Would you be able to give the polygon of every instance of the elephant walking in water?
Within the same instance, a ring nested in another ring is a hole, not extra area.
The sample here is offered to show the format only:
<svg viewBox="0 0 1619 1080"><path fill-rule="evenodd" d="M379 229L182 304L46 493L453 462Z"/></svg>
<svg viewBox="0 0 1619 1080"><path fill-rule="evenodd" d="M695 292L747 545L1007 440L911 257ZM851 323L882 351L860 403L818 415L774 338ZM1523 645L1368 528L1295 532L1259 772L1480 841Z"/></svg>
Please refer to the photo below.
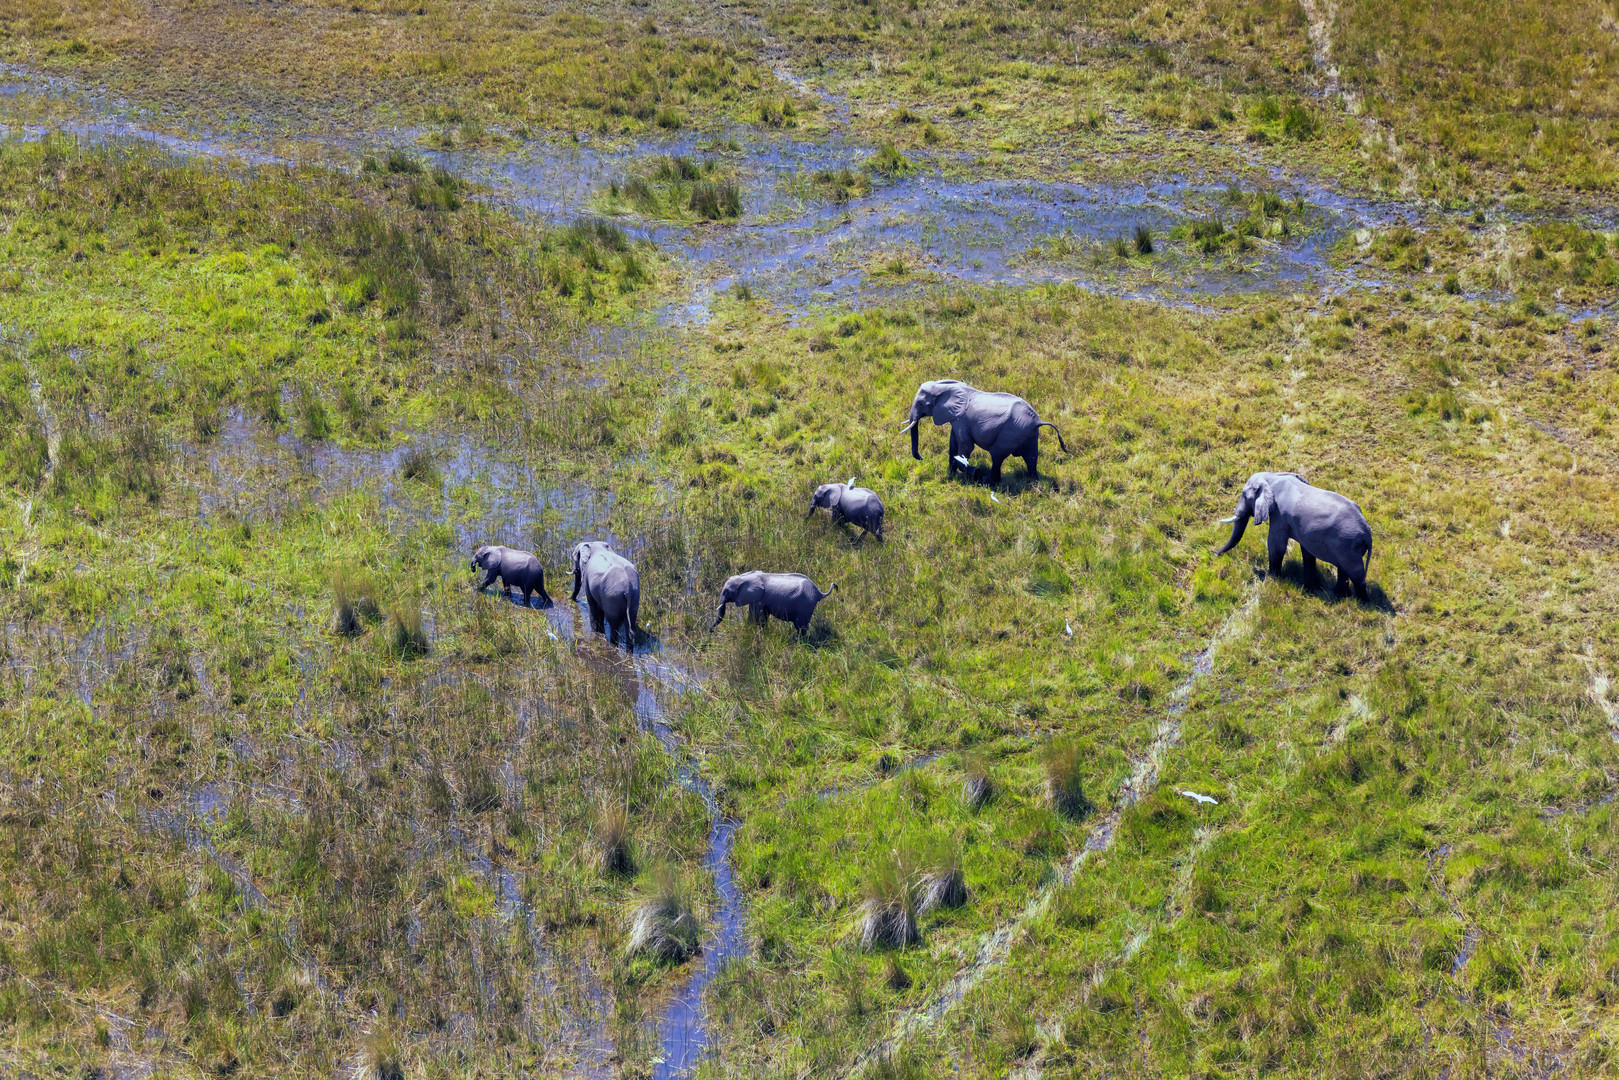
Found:
<svg viewBox="0 0 1619 1080"><path fill-rule="evenodd" d="M607 541L593 541L576 544L572 558L573 587L571 599L576 602L582 587L585 592L593 632L606 632L609 643L614 643L615 631L622 630L626 650L633 651L640 628L638 622L640 591L638 571L634 564L611 550Z"/></svg>
<svg viewBox="0 0 1619 1080"><path fill-rule="evenodd" d="M1268 549L1270 574L1278 574L1290 539L1299 542L1306 578L1318 582L1317 559L1334 565L1339 572L1335 590L1342 595L1352 585L1357 599L1368 599L1365 585L1372 545L1372 530L1357 504L1338 493L1313 487L1295 473L1261 472L1250 477L1241 492L1234 516L1222 521L1234 523L1229 541L1215 552L1218 557L1233 549L1242 537L1250 516L1257 523L1269 523Z"/></svg>
<svg viewBox="0 0 1619 1080"><path fill-rule="evenodd" d="M1038 479L1039 428L1050 425L1057 434L1060 449L1068 452L1056 425L1042 420L1025 400L1008 393L984 392L957 380L938 380L922 383L913 400L909 421L900 429L910 431L912 456L920 461L918 429L920 418L931 415L936 426L951 425L948 476L961 469L971 476L977 474L973 466L961 466L977 446L987 451L991 458L990 484L1000 484L1003 460L1012 455L1024 458L1030 480Z"/></svg>
<svg viewBox="0 0 1619 1080"><path fill-rule="evenodd" d="M795 573L772 573L754 571L731 576L722 587L717 616L710 630L717 627L724 617L727 605L734 604L748 607L754 622L765 623L768 616L793 623L800 635L805 634L818 604L838 588L835 582L823 593L808 576Z"/></svg>
<svg viewBox="0 0 1619 1080"><path fill-rule="evenodd" d="M815 491L806 515L806 520L818 508L828 508L835 523L847 522L875 535L879 541L883 539L884 507L877 495L868 489L853 486L852 482L820 485Z"/></svg>
<svg viewBox="0 0 1619 1080"><path fill-rule="evenodd" d="M486 576L477 587L480 592L488 588L497 578L501 580L503 592L509 595L515 585L523 592L525 606L529 603L531 594L537 591L543 604L550 605L552 601L545 589L544 571L536 556L529 552L500 546L481 545L474 551L471 561L471 569L486 571Z"/></svg>

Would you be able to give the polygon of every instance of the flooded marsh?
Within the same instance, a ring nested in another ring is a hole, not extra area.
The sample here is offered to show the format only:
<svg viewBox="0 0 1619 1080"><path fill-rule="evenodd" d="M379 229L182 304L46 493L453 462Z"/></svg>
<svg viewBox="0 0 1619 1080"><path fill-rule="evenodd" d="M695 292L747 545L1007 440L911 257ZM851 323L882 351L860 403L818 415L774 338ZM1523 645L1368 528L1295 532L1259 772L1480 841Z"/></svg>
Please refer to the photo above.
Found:
<svg viewBox="0 0 1619 1080"><path fill-rule="evenodd" d="M1492 188L1511 132L1476 130L1473 174L1367 131L1412 132L1399 84L1356 113L1373 37L1361 12L1091 12L1082 28L975 8L488 10L460 35L442 7L294 8L273 26L227 2L207 9L248 26L223 38L201 11L133 10L123 39L96 12L9 16L0 186L0 1021L12 1034L0 1062L22 1075L731 1076L786 1075L1607 1075L1619 1042L1613 1023L1614 591L1614 222L1567 183L1606 184L1597 152L1560 143ZM1244 476L1284 468L1356 499L1376 532L1366 603L1338 597L1291 554L1275 573L1257 544L1212 556ZM896 434L919 382L948 377L1023 396L1056 426L1033 480L1015 459L997 486L947 472L948 429ZM640 570L642 632L627 651L592 630L568 558L580 541L605 540ZM806 629L713 617L722 582L761 567L837 584ZM553 602L479 590L467 559L485 542L534 552ZM847 479L882 493L882 539L803 511L816 485ZM240 57L242 41L282 50L279 72ZM1268 49L1280 65L1230 66Z"/></svg>

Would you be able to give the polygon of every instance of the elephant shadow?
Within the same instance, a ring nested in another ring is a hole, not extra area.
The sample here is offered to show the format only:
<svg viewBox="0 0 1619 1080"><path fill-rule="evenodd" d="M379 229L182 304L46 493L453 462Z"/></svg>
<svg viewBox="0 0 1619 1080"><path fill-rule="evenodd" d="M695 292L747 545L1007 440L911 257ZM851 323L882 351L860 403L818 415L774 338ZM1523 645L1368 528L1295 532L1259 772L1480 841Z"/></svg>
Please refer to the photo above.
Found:
<svg viewBox="0 0 1619 1080"><path fill-rule="evenodd" d="M1391 615L1399 614L1392 601L1381 586L1369 579L1366 583L1367 599L1359 600L1351 593L1338 592L1336 581L1336 570L1329 565L1319 564L1316 576L1313 580L1305 573L1302 560L1289 559L1284 562L1280 572L1273 576L1277 580L1291 583L1303 592L1314 595L1331 603L1350 602Z"/></svg>
<svg viewBox="0 0 1619 1080"><path fill-rule="evenodd" d="M1029 491L1043 488L1052 478L1046 474L1030 478L1026 467L1008 465L1003 470L1001 481L998 485L990 483L991 468L976 464L962 466L958 463L950 478L951 482L989 488L993 492L1010 497L1015 497Z"/></svg>

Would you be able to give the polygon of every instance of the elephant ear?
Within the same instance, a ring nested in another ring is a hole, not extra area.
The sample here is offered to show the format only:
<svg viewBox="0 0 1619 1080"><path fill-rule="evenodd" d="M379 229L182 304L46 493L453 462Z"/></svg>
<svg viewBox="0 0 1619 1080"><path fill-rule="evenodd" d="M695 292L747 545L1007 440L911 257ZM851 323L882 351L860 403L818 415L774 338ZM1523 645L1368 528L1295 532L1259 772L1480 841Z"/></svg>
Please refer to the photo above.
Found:
<svg viewBox="0 0 1619 1080"><path fill-rule="evenodd" d="M1275 502L1269 483L1261 483L1258 496L1255 501L1253 518L1256 524L1263 524L1267 522Z"/></svg>
<svg viewBox="0 0 1619 1080"><path fill-rule="evenodd" d="M942 425L946 419L951 420L957 419L963 414L966 403L965 388L959 384L943 386L935 402L933 413L936 424Z"/></svg>

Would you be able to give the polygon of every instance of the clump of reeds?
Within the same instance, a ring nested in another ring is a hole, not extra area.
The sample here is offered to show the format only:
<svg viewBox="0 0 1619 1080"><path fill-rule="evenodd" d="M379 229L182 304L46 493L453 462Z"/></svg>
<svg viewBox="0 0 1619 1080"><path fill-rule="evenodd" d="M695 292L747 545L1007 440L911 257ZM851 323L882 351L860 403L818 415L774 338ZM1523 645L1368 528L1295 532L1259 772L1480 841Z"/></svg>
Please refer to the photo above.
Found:
<svg viewBox="0 0 1619 1080"><path fill-rule="evenodd" d="M1081 749L1075 741L1061 738L1048 744L1044 754L1045 793L1049 805L1059 814L1076 820L1087 816L1094 807L1084 792Z"/></svg>
<svg viewBox="0 0 1619 1080"><path fill-rule="evenodd" d="M1134 246L1137 253L1143 255L1152 254L1154 250L1152 229L1144 225L1137 225L1134 230Z"/></svg>
<svg viewBox="0 0 1619 1080"><path fill-rule="evenodd" d="M389 615L389 643L395 652L406 658L426 655L430 650L430 642L419 607L415 604L401 604L391 609Z"/></svg>
<svg viewBox="0 0 1619 1080"><path fill-rule="evenodd" d="M595 843L599 853L599 867L604 874L627 874L633 872L633 866L628 833L628 816L626 808L620 803L613 802L604 804L598 809L593 829Z"/></svg>
<svg viewBox="0 0 1619 1080"><path fill-rule="evenodd" d="M700 217L710 220L730 219L740 217L742 210L740 188L735 182L702 180L693 184L688 204L690 209Z"/></svg>
<svg viewBox="0 0 1619 1080"><path fill-rule="evenodd" d="M997 791L986 759L978 755L973 755L964 762L963 798L969 809L976 812L996 797Z"/></svg>
<svg viewBox="0 0 1619 1080"><path fill-rule="evenodd" d="M969 895L961 864L961 851L958 844L952 843L929 859L917 877L918 912L924 914L940 908L953 909L966 905Z"/></svg>
<svg viewBox="0 0 1619 1080"><path fill-rule="evenodd" d="M696 954L700 945L700 925L691 897L671 868L663 867L655 874L650 891L634 909L626 949L626 956L647 955L661 962L679 963Z"/></svg>
<svg viewBox="0 0 1619 1080"><path fill-rule="evenodd" d="M467 812L475 815L492 812L499 809L503 802L501 789L492 772L480 761L475 760L462 766L460 770L462 793L461 804Z"/></svg>
<svg viewBox="0 0 1619 1080"><path fill-rule="evenodd" d="M400 473L405 480L416 481L435 486L439 481L439 476L433 456L430 450L418 447L408 452L401 462Z"/></svg>
<svg viewBox="0 0 1619 1080"><path fill-rule="evenodd" d="M397 1039L388 1027L380 1025L363 1038L355 1059L351 1076L352 1080L404 1080L405 1075L401 1050Z"/></svg>
<svg viewBox="0 0 1619 1080"><path fill-rule="evenodd" d="M866 884L866 898L862 906L859 932L861 947L868 950L885 947L901 948L918 943L920 939L918 920L921 900L916 880L904 855L896 852L891 859L883 861L873 868Z"/></svg>
<svg viewBox="0 0 1619 1080"><path fill-rule="evenodd" d="M361 574L350 568L344 568L333 574L331 581L333 600L333 610L329 625L330 632L343 636L354 636L364 632L366 621L376 621L380 614L378 606L371 594L369 584Z"/></svg>

